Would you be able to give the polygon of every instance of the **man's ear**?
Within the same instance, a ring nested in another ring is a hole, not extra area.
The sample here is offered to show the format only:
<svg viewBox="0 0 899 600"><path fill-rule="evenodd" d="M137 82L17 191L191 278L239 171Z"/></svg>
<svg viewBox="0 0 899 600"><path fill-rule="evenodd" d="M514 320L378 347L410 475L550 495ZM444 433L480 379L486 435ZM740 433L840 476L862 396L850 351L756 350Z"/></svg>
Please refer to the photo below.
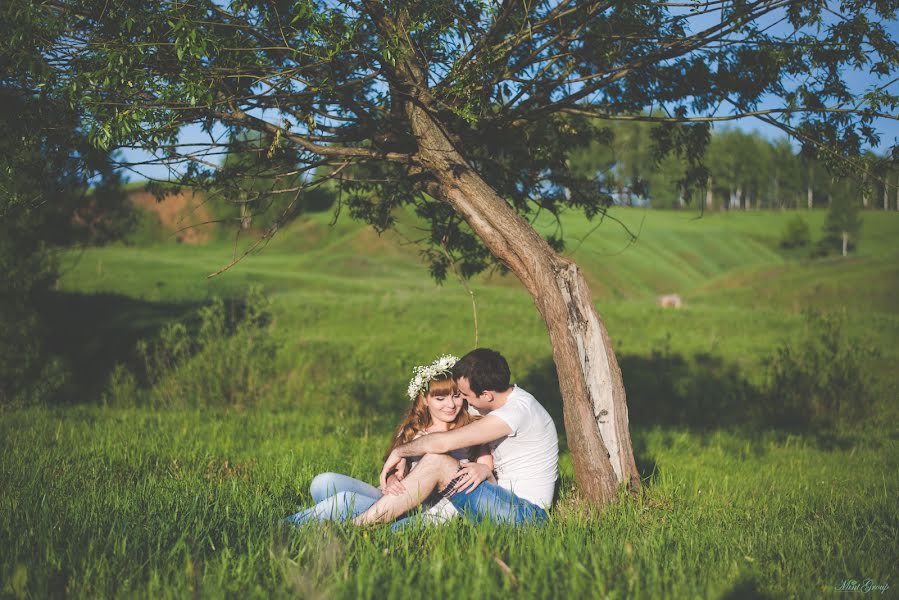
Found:
<svg viewBox="0 0 899 600"><path fill-rule="evenodd" d="M482 395L488 397L486 398L488 402L493 402L495 398L493 393L485 390L482 394Z"/></svg>

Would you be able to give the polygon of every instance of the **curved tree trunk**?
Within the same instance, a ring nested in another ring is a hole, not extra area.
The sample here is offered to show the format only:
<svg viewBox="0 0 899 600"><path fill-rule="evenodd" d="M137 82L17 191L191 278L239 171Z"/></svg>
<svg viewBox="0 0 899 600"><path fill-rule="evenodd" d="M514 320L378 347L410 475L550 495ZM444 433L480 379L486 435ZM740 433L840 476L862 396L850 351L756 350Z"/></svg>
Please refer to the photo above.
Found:
<svg viewBox="0 0 899 600"><path fill-rule="evenodd" d="M620 484L624 484L632 491L639 489L640 479L635 463L628 426L628 414L621 374L608 334L594 307L588 286L576 264L554 252L542 237L499 196L465 160L438 123L427 111L413 102L408 102L407 114L419 147L418 154L425 168L437 181L431 192L454 207L494 255L512 270L527 289L547 326L560 383L566 431L579 487L588 498L600 505L615 501Z"/></svg>

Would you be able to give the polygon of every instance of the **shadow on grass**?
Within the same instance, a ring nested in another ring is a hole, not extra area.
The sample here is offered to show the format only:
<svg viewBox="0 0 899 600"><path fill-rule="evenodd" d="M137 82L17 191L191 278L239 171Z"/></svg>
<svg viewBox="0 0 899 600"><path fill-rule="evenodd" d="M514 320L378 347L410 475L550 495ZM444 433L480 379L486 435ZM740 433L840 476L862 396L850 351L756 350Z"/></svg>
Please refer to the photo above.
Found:
<svg viewBox="0 0 899 600"><path fill-rule="evenodd" d="M635 454L641 475L646 478L654 471L654 464L641 445L641 439L632 432L653 427L690 431L699 434L704 443L708 434L723 430L733 432L761 453L760 446L752 444L766 433L799 434L807 437L822 449L844 449L852 446L854 441L831 431L796 422L794 415L784 409L775 395L750 381L742 374L738 365L711 354L701 353L690 356L669 352L641 355L622 355L618 357L624 381ZM532 367L521 379L521 385L539 398L562 430L563 412L555 365L548 359Z"/></svg>
<svg viewBox="0 0 899 600"><path fill-rule="evenodd" d="M744 576L729 590L719 597L722 600L742 600L746 599L761 600L766 600L774 598L762 590L761 584L754 578L750 576Z"/></svg>
<svg viewBox="0 0 899 600"><path fill-rule="evenodd" d="M62 403L94 402L100 398L110 372L117 363L136 360L135 346L138 339L154 337L166 323L187 318L196 312L199 305L195 303L178 303L150 302L112 293L86 294L70 292L53 292L41 299L38 306L45 333L44 345L47 352L57 356L63 361L69 373L66 383L54 396L53 400Z"/></svg>

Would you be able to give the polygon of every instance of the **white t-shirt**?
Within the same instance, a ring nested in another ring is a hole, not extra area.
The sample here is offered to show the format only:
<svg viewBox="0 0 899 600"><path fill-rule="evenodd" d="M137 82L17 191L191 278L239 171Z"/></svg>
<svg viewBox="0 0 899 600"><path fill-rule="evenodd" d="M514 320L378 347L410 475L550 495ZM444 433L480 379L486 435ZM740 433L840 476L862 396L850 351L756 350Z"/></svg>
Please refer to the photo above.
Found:
<svg viewBox="0 0 899 600"><path fill-rule="evenodd" d="M487 412L484 416L494 416L503 420L513 430L509 435L489 443L493 456L498 485L511 491L517 496L545 509L551 506L558 473L558 437L552 418L530 393L515 385L505 404L500 408Z"/></svg>

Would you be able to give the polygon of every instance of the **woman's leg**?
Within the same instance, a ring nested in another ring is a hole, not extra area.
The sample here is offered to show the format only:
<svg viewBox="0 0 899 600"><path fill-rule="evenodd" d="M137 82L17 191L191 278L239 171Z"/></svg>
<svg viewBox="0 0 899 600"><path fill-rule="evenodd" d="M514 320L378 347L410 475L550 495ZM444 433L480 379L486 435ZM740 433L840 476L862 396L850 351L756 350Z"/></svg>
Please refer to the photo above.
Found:
<svg viewBox="0 0 899 600"><path fill-rule="evenodd" d="M373 506L353 520L356 525L392 521L427 500L433 491L446 486L453 478L459 468L459 462L450 456L439 454L426 454L402 481L405 490L402 494L382 496Z"/></svg>
<svg viewBox="0 0 899 600"><path fill-rule="evenodd" d="M336 473L327 472L318 475L313 479L309 489L313 499L313 502L318 503L340 492L349 492L363 495L371 498L378 499L382 496L381 491L377 488L360 480L344 475Z"/></svg>
<svg viewBox="0 0 899 600"><path fill-rule="evenodd" d="M300 525L312 521L343 521L353 518L366 511L377 502L378 498L352 492L341 491L317 503L312 507L299 512L287 518L286 521L293 524Z"/></svg>

